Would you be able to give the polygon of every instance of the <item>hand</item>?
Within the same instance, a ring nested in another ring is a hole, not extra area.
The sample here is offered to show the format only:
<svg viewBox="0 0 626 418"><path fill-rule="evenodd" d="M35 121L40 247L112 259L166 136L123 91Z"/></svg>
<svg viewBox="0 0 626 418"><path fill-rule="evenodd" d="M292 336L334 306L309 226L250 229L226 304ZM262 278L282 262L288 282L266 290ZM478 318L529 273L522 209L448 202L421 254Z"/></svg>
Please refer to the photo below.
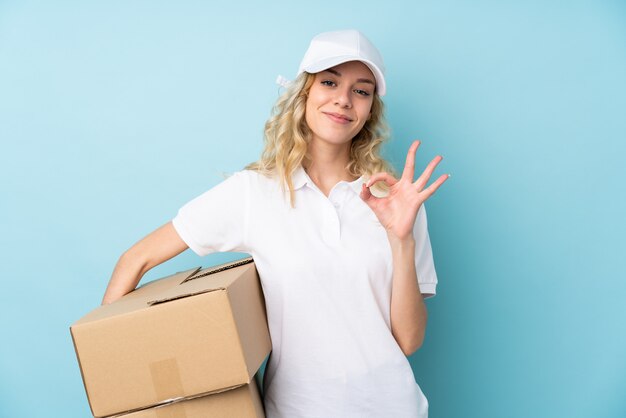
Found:
<svg viewBox="0 0 626 418"><path fill-rule="evenodd" d="M367 182L363 184L360 196L367 205L372 209L390 237L401 240L411 237L415 220L420 206L450 177L445 173L429 186L425 188L434 170L443 157L437 156L431 161L418 179L413 183L415 168L415 153L421 141L414 141L409 149L403 173L399 180L385 172L373 174ZM380 181L385 183L390 187L390 192L386 197L378 198L371 194L370 187Z"/></svg>

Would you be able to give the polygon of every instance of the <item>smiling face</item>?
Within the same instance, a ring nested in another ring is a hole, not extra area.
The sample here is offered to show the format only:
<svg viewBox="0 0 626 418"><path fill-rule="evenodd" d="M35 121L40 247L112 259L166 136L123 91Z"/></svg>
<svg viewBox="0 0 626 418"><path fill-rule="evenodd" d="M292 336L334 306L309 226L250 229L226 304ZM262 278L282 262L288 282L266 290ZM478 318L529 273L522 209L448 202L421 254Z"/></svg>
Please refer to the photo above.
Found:
<svg viewBox="0 0 626 418"><path fill-rule="evenodd" d="M375 90L375 79L372 73L366 65L358 61L352 61L335 66L316 74L308 95L306 103L305 120L312 134L311 141L322 141L330 144L341 145L348 144L360 131L370 116Z"/></svg>

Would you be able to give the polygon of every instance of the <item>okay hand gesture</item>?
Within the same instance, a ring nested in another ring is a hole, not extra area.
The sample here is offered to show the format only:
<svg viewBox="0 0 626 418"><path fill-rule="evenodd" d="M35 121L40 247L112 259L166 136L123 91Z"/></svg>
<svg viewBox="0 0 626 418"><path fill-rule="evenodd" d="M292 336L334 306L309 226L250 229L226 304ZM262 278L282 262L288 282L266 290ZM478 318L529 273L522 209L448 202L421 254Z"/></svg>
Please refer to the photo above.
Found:
<svg viewBox="0 0 626 418"><path fill-rule="evenodd" d="M401 178L397 179L388 173L383 172L374 174L367 182L363 184L360 196L373 211L389 236L402 240L412 236L413 227L419 209L424 201L434 194L437 189L448 179L449 175L445 174L441 176L427 188L425 187L436 167L443 158L439 155L431 161L418 179L414 183L415 161L416 151L421 141L414 141L408 151L406 162ZM390 190L386 197L379 198L372 195L370 191L370 187L381 180L388 185Z"/></svg>

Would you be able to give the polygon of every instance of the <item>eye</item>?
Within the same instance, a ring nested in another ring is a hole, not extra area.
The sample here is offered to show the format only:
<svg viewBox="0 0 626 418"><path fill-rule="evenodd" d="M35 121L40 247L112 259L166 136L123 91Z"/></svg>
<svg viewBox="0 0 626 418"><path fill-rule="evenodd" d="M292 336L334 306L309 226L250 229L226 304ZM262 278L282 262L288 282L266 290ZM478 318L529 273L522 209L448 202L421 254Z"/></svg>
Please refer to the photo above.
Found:
<svg viewBox="0 0 626 418"><path fill-rule="evenodd" d="M332 87L335 87L336 85L336 83L330 80L324 80L320 82L322 83L320 84Z"/></svg>
<svg viewBox="0 0 626 418"><path fill-rule="evenodd" d="M364 90L359 89L355 89L354 92L360 95L365 96L370 96L370 93Z"/></svg>

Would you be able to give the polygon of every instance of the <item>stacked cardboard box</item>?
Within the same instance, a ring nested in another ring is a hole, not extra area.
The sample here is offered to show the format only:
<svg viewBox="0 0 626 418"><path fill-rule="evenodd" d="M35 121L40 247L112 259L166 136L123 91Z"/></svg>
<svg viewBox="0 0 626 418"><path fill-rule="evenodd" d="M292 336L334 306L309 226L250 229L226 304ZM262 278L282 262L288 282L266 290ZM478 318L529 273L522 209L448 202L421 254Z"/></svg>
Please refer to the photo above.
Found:
<svg viewBox="0 0 626 418"><path fill-rule="evenodd" d="M72 325L70 329L92 413L96 418L126 414L128 418L151 417L205 417L216 416L263 417L263 410L254 376L271 349L263 296L254 262L250 258L204 270L194 269L148 283L109 305L99 307Z"/></svg>

